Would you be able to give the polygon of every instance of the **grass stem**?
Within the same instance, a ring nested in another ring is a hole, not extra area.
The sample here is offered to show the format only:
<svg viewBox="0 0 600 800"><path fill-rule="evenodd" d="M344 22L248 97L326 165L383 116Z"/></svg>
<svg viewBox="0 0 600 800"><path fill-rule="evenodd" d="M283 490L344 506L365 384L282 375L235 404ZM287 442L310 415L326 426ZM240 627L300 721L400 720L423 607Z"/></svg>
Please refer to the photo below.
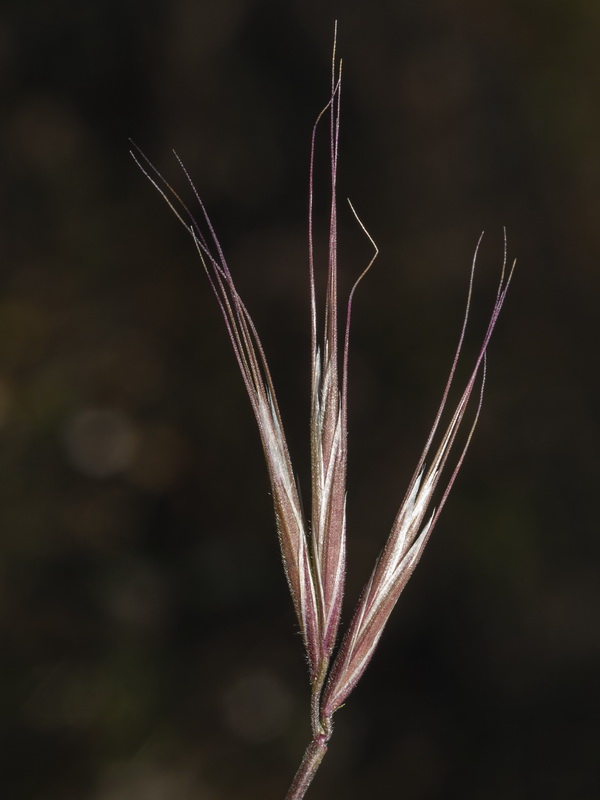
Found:
<svg viewBox="0 0 600 800"><path fill-rule="evenodd" d="M286 800L302 800L326 752L328 737L326 734L319 734L313 738L304 755L303 759L286 796Z"/></svg>

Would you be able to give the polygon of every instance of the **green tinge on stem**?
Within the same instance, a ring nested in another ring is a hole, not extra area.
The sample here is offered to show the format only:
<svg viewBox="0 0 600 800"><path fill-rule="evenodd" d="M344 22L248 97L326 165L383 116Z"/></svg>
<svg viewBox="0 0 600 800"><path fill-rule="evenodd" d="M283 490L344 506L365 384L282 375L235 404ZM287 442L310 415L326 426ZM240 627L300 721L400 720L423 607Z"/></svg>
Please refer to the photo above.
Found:
<svg viewBox="0 0 600 800"><path fill-rule="evenodd" d="M298 770L287 794L285 800L302 800L320 765L327 750L327 745L328 737L321 735L314 738L309 745Z"/></svg>

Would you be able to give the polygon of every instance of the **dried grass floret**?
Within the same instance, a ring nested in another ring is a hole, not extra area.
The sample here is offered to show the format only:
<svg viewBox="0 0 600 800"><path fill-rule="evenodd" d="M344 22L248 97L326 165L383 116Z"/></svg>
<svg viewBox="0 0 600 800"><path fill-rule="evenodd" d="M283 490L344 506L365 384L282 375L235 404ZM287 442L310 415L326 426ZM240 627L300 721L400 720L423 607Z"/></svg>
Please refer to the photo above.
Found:
<svg viewBox="0 0 600 800"><path fill-rule="evenodd" d="M199 222L174 190L137 147L131 155L191 235L213 291L217 298L258 426L269 475L284 568L307 654L312 692L311 717L313 737L287 795L287 800L302 799L325 753L332 730L332 716L353 690L373 655L392 610L423 553L465 457L481 410L486 371L486 352L506 296L514 267L507 268L506 234L502 270L488 325L469 377L447 424L442 424L466 334L480 236L471 268L465 314L454 358L434 422L387 541L362 592L351 623L332 663L340 622L345 573L348 368L351 314L356 288L377 257L379 250L351 204L352 213L373 247L373 256L348 294L341 347L338 340L337 235L337 184L342 66L336 55L334 36L330 99L315 121L311 140L309 178L309 270L311 337L311 403L310 426L312 503L310 526L304 516L274 388L264 349L249 313L239 295L221 247L204 206L182 161L176 157L193 191L200 213ZM327 115L329 119L330 174L329 258L321 331L318 323L319 317L315 275L313 211L315 152L318 131ZM448 463L474 393L475 406L465 443L449 468ZM436 508L431 508L435 494L439 496Z"/></svg>

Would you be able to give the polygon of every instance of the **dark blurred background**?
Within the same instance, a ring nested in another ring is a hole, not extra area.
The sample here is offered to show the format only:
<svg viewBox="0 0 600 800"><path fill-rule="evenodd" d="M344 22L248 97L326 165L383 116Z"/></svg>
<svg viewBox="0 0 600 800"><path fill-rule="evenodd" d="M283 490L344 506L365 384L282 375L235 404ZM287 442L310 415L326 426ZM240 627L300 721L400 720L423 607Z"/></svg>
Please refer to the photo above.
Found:
<svg viewBox="0 0 600 800"><path fill-rule="evenodd" d="M600 254L600 4L595 0L369 0L272 2L253 0L3 0L0 12L0 70L2 78L0 268L0 762L0 796L13 800L280 800L308 742L308 685L302 649L282 571L259 440L219 313L189 239L128 155L130 136L188 199L190 192L170 150L179 152L200 190L268 352L298 472L307 489L308 323L306 227L308 144L314 118L327 99L333 19L340 20L339 49L344 61L340 194L351 198L382 253L357 299L351 353L348 616L390 527L435 412L459 332L472 254L480 231L486 229L464 368L472 361L494 297L506 227L518 271L491 350L485 406L475 440L441 521L360 686L336 717L336 735L309 797L495 800L598 798L600 737L600 533L597 521L598 451L597 315ZM342 290L346 291L371 253L347 209L341 208ZM320 171L317 193L326 198L326 172Z"/></svg>

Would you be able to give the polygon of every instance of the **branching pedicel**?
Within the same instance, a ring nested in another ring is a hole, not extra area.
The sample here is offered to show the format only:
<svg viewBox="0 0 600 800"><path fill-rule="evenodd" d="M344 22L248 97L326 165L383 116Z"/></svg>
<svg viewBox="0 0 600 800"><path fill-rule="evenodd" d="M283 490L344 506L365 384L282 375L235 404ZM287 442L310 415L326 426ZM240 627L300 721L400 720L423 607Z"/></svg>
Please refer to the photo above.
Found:
<svg viewBox="0 0 600 800"><path fill-rule="evenodd" d="M459 471L476 424L481 405L485 375L485 354L507 292L514 266L506 274L506 246L497 295L478 356L464 391L443 433L438 432L463 342L472 292L475 258L471 270L466 311L456 353L435 420L386 544L361 595L352 621L332 663L340 618L345 572L348 355L351 309L355 289L377 256L377 248L355 213L355 217L374 247L374 256L352 288L347 304L344 334L340 347L338 341L336 186L340 113L341 63L337 61L334 42L331 97L314 125L310 154L309 225L309 264L311 311L311 418L312 524L304 517L265 353L249 313L239 295L219 243L202 202L183 164L177 159L191 185L201 213L199 223L172 188L139 151L132 156L191 235L223 315L259 430L270 478L284 567L306 650L312 690L311 719L313 737L285 800L302 799L325 753L332 731L332 715L345 701L361 677L374 652L388 618L421 555ZM330 125L331 198L328 271L323 328L318 330L313 241L313 171L317 128L328 113ZM478 378L480 384L474 417L464 445L440 492L437 508L429 510L433 494L446 471L448 459Z"/></svg>

